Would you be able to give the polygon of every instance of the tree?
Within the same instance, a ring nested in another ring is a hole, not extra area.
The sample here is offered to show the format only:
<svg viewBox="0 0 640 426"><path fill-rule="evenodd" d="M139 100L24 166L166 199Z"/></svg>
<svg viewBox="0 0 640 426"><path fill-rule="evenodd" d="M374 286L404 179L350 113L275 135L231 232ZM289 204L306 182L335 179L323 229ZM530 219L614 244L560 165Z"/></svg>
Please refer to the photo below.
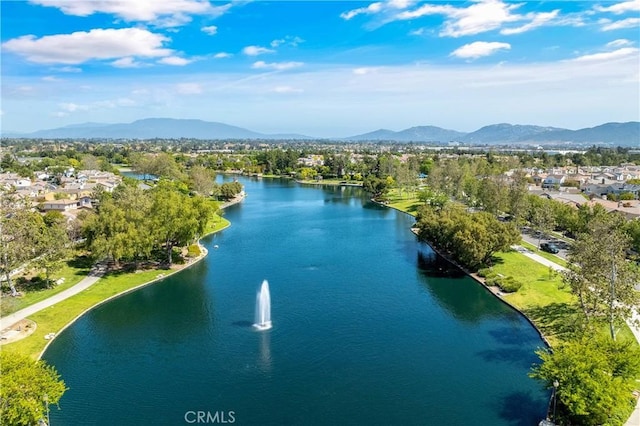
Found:
<svg viewBox="0 0 640 426"><path fill-rule="evenodd" d="M215 185L215 174L213 171L202 166L196 165L191 168L188 173L190 182L190 187L197 193L205 196L209 196L213 192Z"/></svg>
<svg viewBox="0 0 640 426"><path fill-rule="evenodd" d="M623 424L632 409L635 401L632 395L635 377L640 373L640 350L629 341L617 342L588 335L569 341L552 350L541 350L537 352L543 363L534 366L530 376L543 382L550 389L554 382L558 382L557 395L559 407L557 415L563 423L584 425ZM557 418L552 420L559 425Z"/></svg>
<svg viewBox="0 0 640 426"><path fill-rule="evenodd" d="M70 250L70 240L66 228L66 222L58 220L49 220L49 223L43 219L38 235L36 243L36 251L35 264L45 270L45 282L48 288L50 284L50 274L60 269L63 261L68 257Z"/></svg>
<svg viewBox="0 0 640 426"><path fill-rule="evenodd" d="M615 341L618 325L632 318L632 307L640 304L640 292L634 291L634 286L640 279L640 274L636 265L626 260L626 252L630 245L630 239L624 231L625 220L623 216L615 213L597 217L590 222L588 231L579 235L567 259L577 265L565 277L565 281L571 285L573 292L578 295L583 311L588 321L593 318L604 319L609 327L611 338Z"/></svg>
<svg viewBox="0 0 640 426"><path fill-rule="evenodd" d="M467 212L459 205L451 203L441 208L437 208L425 205L419 209L417 217L417 226L420 230L419 238L449 253L458 261L468 268L474 270L491 263L492 256L498 251L508 250L511 245L519 241L520 235L514 224L499 222L494 216L486 212L472 213Z"/></svg>
<svg viewBox="0 0 640 426"><path fill-rule="evenodd" d="M540 242L543 235L548 233L555 227L555 216L552 204L552 201L533 196L535 197L530 197L531 202L537 198L538 202L531 205L532 210L531 215L531 222L533 226L538 232L538 247L540 247Z"/></svg>
<svg viewBox="0 0 640 426"><path fill-rule="evenodd" d="M43 361L34 361L27 356L16 353L1 351L0 356L2 371L2 386L0 386L0 418L3 424L12 425L36 425L40 419L46 418L48 404L57 404L67 388L53 367L49 366Z"/></svg>
<svg viewBox="0 0 640 426"><path fill-rule="evenodd" d="M163 245L167 255L167 262L170 266L173 261L172 255L173 247L183 245L193 240L201 229L202 217L202 212L198 211L192 199L187 195L181 193L174 188L170 182L161 181L159 185L153 189L150 215L152 216L151 227L155 233L157 241Z"/></svg>
<svg viewBox="0 0 640 426"><path fill-rule="evenodd" d="M364 178L363 183L363 189L372 195L375 200L383 196L386 192L388 188L388 184L387 180L371 175Z"/></svg>
<svg viewBox="0 0 640 426"><path fill-rule="evenodd" d="M12 296L17 296L18 292L11 278L12 272L27 262L33 259L36 255L38 236L38 232L43 222L39 214L30 211L26 209L21 209L8 212L2 212L0 219L0 271L4 276L11 291Z"/></svg>

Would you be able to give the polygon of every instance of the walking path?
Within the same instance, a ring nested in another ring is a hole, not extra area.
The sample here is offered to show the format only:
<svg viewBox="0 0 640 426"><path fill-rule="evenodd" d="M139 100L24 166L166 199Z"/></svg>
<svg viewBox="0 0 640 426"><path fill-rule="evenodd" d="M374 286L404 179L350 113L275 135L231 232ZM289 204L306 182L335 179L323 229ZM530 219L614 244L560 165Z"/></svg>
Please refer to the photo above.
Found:
<svg viewBox="0 0 640 426"><path fill-rule="evenodd" d="M525 247L514 245L512 248L539 263L552 268L557 271L563 271L568 269L532 252ZM630 329L638 342L640 343L640 327L632 322L633 321L640 322L640 313L637 308L635 311L634 309L632 320L627 322ZM636 426L640 425L640 398L638 398L636 406L632 414L625 424L625 426Z"/></svg>
<svg viewBox="0 0 640 426"><path fill-rule="evenodd" d="M5 329L30 316L41 310L49 307L70 297L75 295L91 286L103 276L106 270L104 265L98 264L91 270L87 276L75 285L48 298L4 317L0 318L0 332L4 333Z"/></svg>
<svg viewBox="0 0 640 426"><path fill-rule="evenodd" d="M524 247L517 245L510 247L537 262L545 266L550 267L557 271L566 271L566 268L539 255Z"/></svg>

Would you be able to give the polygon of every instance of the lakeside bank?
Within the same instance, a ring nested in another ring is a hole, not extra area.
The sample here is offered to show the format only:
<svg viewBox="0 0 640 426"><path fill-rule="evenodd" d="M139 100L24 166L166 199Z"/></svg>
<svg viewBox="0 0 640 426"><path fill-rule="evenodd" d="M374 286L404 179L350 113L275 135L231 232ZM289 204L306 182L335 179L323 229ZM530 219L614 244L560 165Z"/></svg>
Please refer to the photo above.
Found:
<svg viewBox="0 0 640 426"><path fill-rule="evenodd" d="M473 279L494 296L520 314L537 332L549 351L553 349L553 343L544 332L543 327L552 329L556 326L555 321L551 323L543 321L544 315L539 318L540 322L528 315L524 310L543 310L548 306L555 304L571 304L571 300L561 300L545 295L549 304L539 303L534 307L508 300L504 297L516 298L518 293L503 293L500 288L486 285L486 281L476 273L471 272L431 244L427 242L430 248L441 257L458 268ZM555 269L555 274L567 268L547 259L537 260L526 256L518 250L513 250L513 253L501 253L497 254L503 262L503 266L508 263L504 258L511 255L524 257L526 261L531 262L539 269L541 265ZM619 338L630 339L640 346L640 328L629 322L619 331ZM633 394L636 400L635 405L624 425L626 426L637 425L640 420L640 398L636 389ZM397 205L377 201L370 200L382 206L394 209L398 211L416 217L411 212ZM409 209L413 210L417 208L415 203L408 204L404 202L400 205L407 205ZM555 332L553 338L559 343L563 338ZM557 288L557 292L567 296L574 296ZM412 228L411 231L418 237L418 228ZM552 400L550 396L548 410L550 414ZM550 271L548 281L552 281L552 275ZM541 260L546 260L544 265ZM540 299L537 294L536 300ZM568 312L567 316L572 313ZM529 270L533 268L525 268Z"/></svg>
<svg viewBox="0 0 640 426"><path fill-rule="evenodd" d="M113 299L151 285L188 268L199 262L207 256L208 252L201 243L201 239L225 229L231 225L229 221L220 216L217 223L198 239L197 243L201 251L198 257L192 258L183 265L174 265L174 270L153 269L122 274L118 273L107 274L89 287L79 293L61 301L55 302L28 317L28 319L36 323L35 330L19 340L13 341L2 346L2 350L19 352L40 360L49 345L57 335L91 310ZM247 195L243 192L232 200L220 204L220 209L224 209L230 206L241 202Z"/></svg>

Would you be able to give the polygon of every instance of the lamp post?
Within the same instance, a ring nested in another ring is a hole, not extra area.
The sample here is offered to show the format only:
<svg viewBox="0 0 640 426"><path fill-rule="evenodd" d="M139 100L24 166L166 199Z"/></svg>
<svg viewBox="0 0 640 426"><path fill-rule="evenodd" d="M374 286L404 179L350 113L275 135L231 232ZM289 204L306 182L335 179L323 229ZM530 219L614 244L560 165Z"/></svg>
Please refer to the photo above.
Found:
<svg viewBox="0 0 640 426"><path fill-rule="evenodd" d="M48 394L44 394L43 399L45 403L46 407L47 422L47 426L51 425L50 424L49 411Z"/></svg>
<svg viewBox="0 0 640 426"><path fill-rule="evenodd" d="M554 390L553 393L553 419L554 425L556 422L556 399L557 389L559 385L559 384L558 380L554 380L553 385Z"/></svg>

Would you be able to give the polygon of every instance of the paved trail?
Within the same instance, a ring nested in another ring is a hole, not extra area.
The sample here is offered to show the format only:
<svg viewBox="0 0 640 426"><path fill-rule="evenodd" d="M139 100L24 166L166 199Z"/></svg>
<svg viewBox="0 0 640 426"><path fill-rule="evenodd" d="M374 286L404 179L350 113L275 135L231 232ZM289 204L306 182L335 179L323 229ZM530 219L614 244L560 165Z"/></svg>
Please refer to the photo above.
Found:
<svg viewBox="0 0 640 426"><path fill-rule="evenodd" d="M20 321L40 311L77 294L91 286L101 278L105 272L105 267L101 265L93 268L87 276L75 285L40 302L36 303L9 315L0 318L0 332Z"/></svg>

